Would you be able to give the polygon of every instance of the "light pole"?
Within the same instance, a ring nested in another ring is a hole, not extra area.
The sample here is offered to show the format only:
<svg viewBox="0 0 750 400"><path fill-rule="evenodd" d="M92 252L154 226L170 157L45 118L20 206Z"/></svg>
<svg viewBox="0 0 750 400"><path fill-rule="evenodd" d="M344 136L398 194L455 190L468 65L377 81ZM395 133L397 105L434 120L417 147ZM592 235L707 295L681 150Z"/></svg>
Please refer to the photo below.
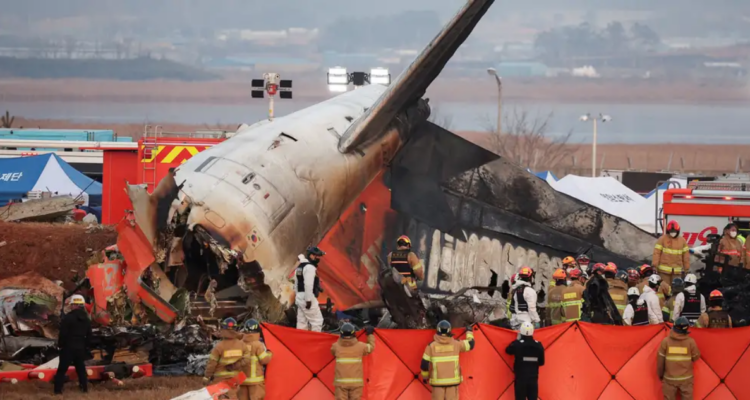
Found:
<svg viewBox="0 0 750 400"><path fill-rule="evenodd" d="M601 121L603 123L610 121L612 118L608 115L604 115L600 113L598 117L596 116L592 116L588 113L580 117L580 120L584 122L592 121L593 125L593 132L592 155L592 177L596 177L596 164L597 158L596 159L597 136L597 121Z"/></svg>
<svg viewBox="0 0 750 400"><path fill-rule="evenodd" d="M497 108L498 106L497 115L497 134L500 135L502 130L501 126L502 120L502 81L495 68L488 68L487 72L490 76L494 76L497 86L498 93L498 97Z"/></svg>

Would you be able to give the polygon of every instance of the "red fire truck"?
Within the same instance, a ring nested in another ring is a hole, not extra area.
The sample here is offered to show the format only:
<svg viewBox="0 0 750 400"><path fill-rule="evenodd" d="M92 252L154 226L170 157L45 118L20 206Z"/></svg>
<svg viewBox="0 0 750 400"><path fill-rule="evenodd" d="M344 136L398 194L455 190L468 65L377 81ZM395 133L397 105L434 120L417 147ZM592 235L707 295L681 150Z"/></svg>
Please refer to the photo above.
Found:
<svg viewBox="0 0 750 400"><path fill-rule="evenodd" d="M666 221L675 220L680 224L682 233L691 247L706 245L709 234L722 234L724 226L732 222L737 225L742 235L747 237L750 232L750 178L733 176L729 178L724 178L712 181L699 181L689 182L687 188L672 188L665 191L663 197L663 216L662 225Z"/></svg>

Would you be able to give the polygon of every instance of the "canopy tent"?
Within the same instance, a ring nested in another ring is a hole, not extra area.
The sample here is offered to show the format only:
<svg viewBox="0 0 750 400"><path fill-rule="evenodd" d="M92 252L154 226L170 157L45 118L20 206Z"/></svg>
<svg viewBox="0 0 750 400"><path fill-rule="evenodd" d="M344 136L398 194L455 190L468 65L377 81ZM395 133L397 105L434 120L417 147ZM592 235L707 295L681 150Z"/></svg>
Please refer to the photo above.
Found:
<svg viewBox="0 0 750 400"><path fill-rule="evenodd" d="M27 193L33 191L50 192L54 195L69 195L75 198L82 198L85 205L94 206L101 206L102 190L102 185L73 168L54 153L35 156L15 158L0 159L0 207L5 205L11 200L25 199Z"/></svg>
<svg viewBox="0 0 750 400"><path fill-rule="evenodd" d="M545 172L541 172L535 173L536 176L546 181L551 184L554 182L558 181L558 178L550 171L543 171Z"/></svg>

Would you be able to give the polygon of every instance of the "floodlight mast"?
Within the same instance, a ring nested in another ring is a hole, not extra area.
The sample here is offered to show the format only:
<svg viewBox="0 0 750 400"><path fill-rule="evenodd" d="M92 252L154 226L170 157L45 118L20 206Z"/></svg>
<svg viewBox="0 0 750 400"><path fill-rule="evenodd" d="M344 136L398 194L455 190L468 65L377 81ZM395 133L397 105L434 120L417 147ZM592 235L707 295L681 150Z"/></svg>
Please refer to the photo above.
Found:
<svg viewBox="0 0 750 400"><path fill-rule="evenodd" d="M337 66L329 69L327 75L327 82L330 92L344 92L348 90L348 85L352 84L355 88L363 86L367 84L379 84L387 86L391 84L391 76L387 68L372 68L369 73L357 71L351 72L347 72L346 68Z"/></svg>
<svg viewBox="0 0 750 400"><path fill-rule="evenodd" d="M263 73L263 79L252 79L252 98L264 98L264 93L269 96L269 107L268 120L271 121L274 119L274 99L276 94L278 93L282 99L292 99L292 80L281 80L279 73Z"/></svg>

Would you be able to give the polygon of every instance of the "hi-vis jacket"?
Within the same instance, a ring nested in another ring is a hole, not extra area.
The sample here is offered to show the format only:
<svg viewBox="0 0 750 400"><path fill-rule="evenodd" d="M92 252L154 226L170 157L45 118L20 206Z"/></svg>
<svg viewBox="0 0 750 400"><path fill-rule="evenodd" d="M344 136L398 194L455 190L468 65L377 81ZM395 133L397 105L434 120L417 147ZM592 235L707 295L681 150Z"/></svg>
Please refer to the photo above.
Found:
<svg viewBox="0 0 750 400"><path fill-rule="evenodd" d="M546 320L548 324L553 325L562 323L564 318L563 301L563 296L566 285L554 286L549 289L548 302L546 310Z"/></svg>
<svg viewBox="0 0 750 400"><path fill-rule="evenodd" d="M466 332L466 340L460 341L453 339L455 338L435 335L433 342L426 347L421 364L421 374L424 379L429 378L430 385L435 386L454 386L458 385L462 382L462 378L459 357L460 353L471 351L474 347L474 337L472 332Z"/></svg>
<svg viewBox="0 0 750 400"><path fill-rule="evenodd" d="M573 281L570 286L566 287L563 291L562 296L563 322L567 322L580 320L581 316L581 311L583 303L583 293L585 289L579 281Z"/></svg>
<svg viewBox="0 0 750 400"><path fill-rule="evenodd" d="M250 353L246 345L241 339L241 334L233 331L226 330L221 332L224 340L220 341L211 351L205 371L205 377L210 379L211 377L221 380L227 379L235 376L249 364L250 358ZM231 365L233 367L226 368Z"/></svg>
<svg viewBox="0 0 750 400"><path fill-rule="evenodd" d="M249 365L244 368L246 378L242 383L242 385L259 385L264 383L264 366L268 364L272 358L272 353L266 349L265 345L260 340L260 333L248 333L244 335L243 340L248 351L247 357L249 360Z"/></svg>
<svg viewBox="0 0 750 400"><path fill-rule="evenodd" d="M671 331L668 336L662 341L658 351L657 360L657 376L666 380L676 382L681 382L693 379L693 363L700 358L700 352L697 345L694 340L685 334L681 334Z"/></svg>
<svg viewBox="0 0 750 400"><path fill-rule="evenodd" d="M335 373L334 386L347 387L360 387L364 386L363 357L372 353L375 347L375 339L374 335L368 335L367 339L367 343L363 343L354 338L340 338L331 346L331 352L335 358Z"/></svg>
<svg viewBox="0 0 750 400"><path fill-rule="evenodd" d="M620 280L614 279L607 279L609 287L609 292L610 296L615 304L621 316L623 315L628 304L627 289L628 291L627 284Z"/></svg>
<svg viewBox="0 0 750 400"><path fill-rule="evenodd" d="M722 267L726 257L724 256L729 256L728 263L729 266L738 267L743 260L743 243L737 238L732 238L726 233L721 239L719 243L717 254L715 258L715 262L721 263Z"/></svg>
<svg viewBox="0 0 750 400"><path fill-rule="evenodd" d="M672 274L679 275L683 273L688 273L690 265L690 259L689 248L685 239L681 235L673 238L667 234L663 234L658 240L654 248L652 260L652 265L658 272L666 274Z"/></svg>

